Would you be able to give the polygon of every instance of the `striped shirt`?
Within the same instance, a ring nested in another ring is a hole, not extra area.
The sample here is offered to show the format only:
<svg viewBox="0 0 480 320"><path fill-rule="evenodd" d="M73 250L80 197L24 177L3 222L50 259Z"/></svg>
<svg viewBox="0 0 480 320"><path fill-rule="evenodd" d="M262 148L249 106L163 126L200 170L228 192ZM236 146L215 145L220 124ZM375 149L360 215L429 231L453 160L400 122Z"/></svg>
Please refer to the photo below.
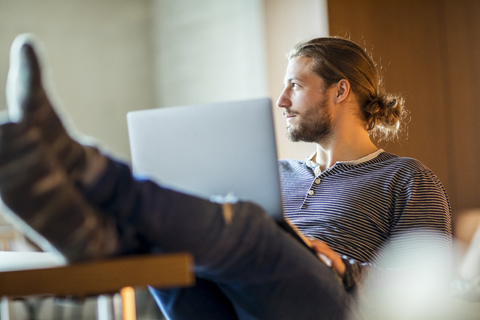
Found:
<svg viewBox="0 0 480 320"><path fill-rule="evenodd" d="M286 217L306 236L326 242L334 251L341 255L347 265L347 273L344 280L347 290L355 287L362 275L362 266L366 266L380 258L383 253L381 249L388 241L409 231L420 229L434 230L442 236L440 249L446 256L445 270L450 270L451 240L451 218L450 207L445 190L437 177L426 167L415 159L399 157L382 151L375 158L356 162L339 162L322 172L309 160L280 160L279 164L283 198ZM417 249L410 244L399 245L398 250L410 253Z"/></svg>

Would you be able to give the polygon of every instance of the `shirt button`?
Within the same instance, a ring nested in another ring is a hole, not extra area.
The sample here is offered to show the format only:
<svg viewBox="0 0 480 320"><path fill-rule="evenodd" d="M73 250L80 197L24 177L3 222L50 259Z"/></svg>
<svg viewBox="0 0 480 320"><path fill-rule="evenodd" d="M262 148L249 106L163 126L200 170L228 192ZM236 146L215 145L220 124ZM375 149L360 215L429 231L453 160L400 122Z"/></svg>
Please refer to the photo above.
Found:
<svg viewBox="0 0 480 320"><path fill-rule="evenodd" d="M308 193L310 195L314 195L315 191L314 193L314 190L309 190Z"/></svg>
<svg viewBox="0 0 480 320"><path fill-rule="evenodd" d="M319 183L320 185L321 179L320 178L316 178L314 181L314 183L318 185Z"/></svg>

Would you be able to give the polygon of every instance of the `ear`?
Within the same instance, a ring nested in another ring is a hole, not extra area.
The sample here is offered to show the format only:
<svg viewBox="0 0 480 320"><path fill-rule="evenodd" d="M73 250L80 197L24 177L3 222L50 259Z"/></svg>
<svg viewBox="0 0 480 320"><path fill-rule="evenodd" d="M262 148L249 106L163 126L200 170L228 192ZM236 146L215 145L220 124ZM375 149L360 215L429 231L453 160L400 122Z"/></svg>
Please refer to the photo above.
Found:
<svg viewBox="0 0 480 320"><path fill-rule="evenodd" d="M342 102L342 101L346 100L350 93L351 89L350 83L347 79L343 79L341 80L335 84L335 102L338 103Z"/></svg>

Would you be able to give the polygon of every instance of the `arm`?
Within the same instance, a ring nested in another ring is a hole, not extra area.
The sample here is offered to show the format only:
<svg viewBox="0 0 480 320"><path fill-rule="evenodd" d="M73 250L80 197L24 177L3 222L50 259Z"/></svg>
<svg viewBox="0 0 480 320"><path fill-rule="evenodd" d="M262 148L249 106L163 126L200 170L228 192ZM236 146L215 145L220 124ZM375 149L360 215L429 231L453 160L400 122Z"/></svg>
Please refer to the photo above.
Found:
<svg viewBox="0 0 480 320"><path fill-rule="evenodd" d="M343 282L345 289L349 292L355 289L357 285L363 277L365 273L372 268L372 264L368 263L361 263L344 255L339 255L334 251L324 242L311 238L309 239L313 249L317 252L318 256L324 263L335 271Z"/></svg>
<svg viewBox="0 0 480 320"><path fill-rule="evenodd" d="M328 264L341 275L347 291L363 292L364 279L366 274L372 273L378 278L388 277L395 269L395 273L401 272L402 269L409 270L416 267L421 261L429 260L439 261L433 266L436 270L446 275L451 272L451 234L450 209L447 197L443 187L436 176L430 170L419 170L405 184L396 198L395 205L391 214L391 227L388 241L390 249L378 252L375 264L368 262L361 262L343 255L338 255L324 243L319 241L312 241L317 252L328 258ZM436 237L434 241L427 244L424 240L428 231L433 231ZM416 231L420 238L405 238L404 235Z"/></svg>

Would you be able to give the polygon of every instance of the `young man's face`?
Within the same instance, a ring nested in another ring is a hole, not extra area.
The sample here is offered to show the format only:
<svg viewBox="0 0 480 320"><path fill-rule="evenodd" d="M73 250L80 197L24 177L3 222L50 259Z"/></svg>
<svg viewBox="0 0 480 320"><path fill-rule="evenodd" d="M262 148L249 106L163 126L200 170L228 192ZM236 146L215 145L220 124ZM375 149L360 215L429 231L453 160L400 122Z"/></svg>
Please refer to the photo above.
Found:
<svg viewBox="0 0 480 320"><path fill-rule="evenodd" d="M311 57L293 57L288 64L285 79L284 78L285 87L277 102L277 106L284 109L287 125L286 133L290 140L320 143L329 137L332 131L332 123L328 91L325 87L323 79L313 72L311 66L313 60Z"/></svg>

